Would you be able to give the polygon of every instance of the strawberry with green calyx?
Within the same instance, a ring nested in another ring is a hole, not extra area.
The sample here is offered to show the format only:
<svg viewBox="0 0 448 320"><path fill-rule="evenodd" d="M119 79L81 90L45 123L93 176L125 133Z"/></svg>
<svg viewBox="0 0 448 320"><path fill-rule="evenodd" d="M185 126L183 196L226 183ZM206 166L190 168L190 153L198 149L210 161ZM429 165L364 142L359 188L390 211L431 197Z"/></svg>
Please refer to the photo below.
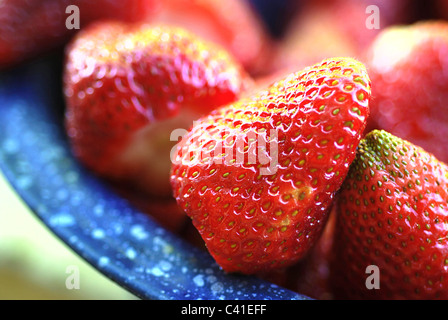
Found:
<svg viewBox="0 0 448 320"><path fill-rule="evenodd" d="M189 128L193 120L217 107L235 101L253 83L243 69L226 51L180 28L139 24L129 25L116 22L101 22L91 25L80 32L67 49L67 60L64 77L64 91L66 103L66 126L74 154L86 166L101 177L130 184L144 192L154 195L169 197L172 193L169 180L171 147L176 143L170 138L173 129Z"/></svg>
<svg viewBox="0 0 448 320"><path fill-rule="evenodd" d="M362 299L366 298L379 299L448 299L448 167L423 149L384 131L374 130L366 135L359 145L356 160L352 163L349 173L338 197L338 212L331 269L331 279L336 298Z"/></svg>
<svg viewBox="0 0 448 320"><path fill-rule="evenodd" d="M352 58L335 58L325 60L300 72L294 73L252 96L216 110L197 121L191 130L180 142L172 158L173 162L171 181L175 197L181 207L189 215L205 242L210 253L225 271L249 274L260 273L293 264L303 257L319 236L327 217L335 193L342 183L356 150L366 123L370 93L370 81L364 66Z"/></svg>

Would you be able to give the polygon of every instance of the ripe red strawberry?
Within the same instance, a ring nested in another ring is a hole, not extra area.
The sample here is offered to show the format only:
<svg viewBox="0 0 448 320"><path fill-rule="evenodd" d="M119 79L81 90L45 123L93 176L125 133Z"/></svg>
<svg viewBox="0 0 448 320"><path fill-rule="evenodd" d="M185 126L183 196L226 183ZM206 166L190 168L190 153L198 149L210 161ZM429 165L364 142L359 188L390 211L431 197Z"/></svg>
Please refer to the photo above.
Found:
<svg viewBox="0 0 448 320"><path fill-rule="evenodd" d="M314 63L327 57L336 56L361 56L374 38L384 28L392 24L401 23L408 19L410 8L409 0L314 0L305 2L293 16L291 21L287 27L276 57L273 61L274 69L288 69ZM376 6L379 12L378 19L380 29L368 28L372 22L373 13L368 6Z"/></svg>
<svg viewBox="0 0 448 320"><path fill-rule="evenodd" d="M448 22L438 21L422 22L408 26L399 26L386 29L382 32L373 44L366 60L373 85L370 121L368 125L369 131L373 129L383 129L397 136L408 140L432 153L444 162L448 162L448 150L446 146L448 142L448 85Z"/></svg>
<svg viewBox="0 0 448 320"><path fill-rule="evenodd" d="M178 26L186 29L208 40L216 43L222 46L228 51L253 75L257 75L265 72L265 66L271 57L273 50L273 40L262 21L255 11L246 0L165 0L157 2L155 13L148 19L154 23L161 23Z"/></svg>
<svg viewBox="0 0 448 320"><path fill-rule="evenodd" d="M142 191L158 195L170 196L172 192L169 181L170 164L170 152L179 136L171 137L173 129L190 128L193 120L219 106L236 100L251 84L251 80L230 55L215 45L203 41L194 35L180 28L162 27L150 27L144 24L132 25L101 21L81 31L69 46L64 81L67 108L66 115L67 130L76 156L89 168L99 175L116 181L129 182Z"/></svg>
<svg viewBox="0 0 448 320"><path fill-rule="evenodd" d="M382 299L448 299L448 167L426 151L385 131L373 130L359 144L357 156L351 167L338 198L339 208L336 229L332 280L337 298L361 299L365 298ZM379 289L367 289L366 281L374 285L374 280L366 278L372 273L365 270L370 265L378 266Z"/></svg>
<svg viewBox="0 0 448 320"><path fill-rule="evenodd" d="M0 68L12 65L42 53L61 46L67 42L77 31L77 29L68 29L65 22L73 12L66 9L71 5L75 5L79 8L80 28L84 27L93 21L100 19L115 19L130 22L135 22L146 18L154 9L154 0L132 0L128 1L112 0L79 0L75 1L69 0L2 0L0 4Z"/></svg>
<svg viewBox="0 0 448 320"><path fill-rule="evenodd" d="M289 267L281 269L276 269L271 271L266 274L258 274L259 277L290 290L303 294L313 299L324 300L329 300L333 299L329 278L330 274L329 266L334 235L335 217L335 207L333 206L327 222L321 235L315 244L304 257L297 263Z"/></svg>
<svg viewBox="0 0 448 320"><path fill-rule="evenodd" d="M173 162L171 181L176 199L189 216L205 241L209 251L223 269L229 272L259 273L293 264L303 256L317 239L324 224L336 190L340 187L355 153L368 113L368 103L370 95L370 83L364 65L350 58L337 58L326 60L277 82L265 90L215 111L199 120L178 146Z"/></svg>

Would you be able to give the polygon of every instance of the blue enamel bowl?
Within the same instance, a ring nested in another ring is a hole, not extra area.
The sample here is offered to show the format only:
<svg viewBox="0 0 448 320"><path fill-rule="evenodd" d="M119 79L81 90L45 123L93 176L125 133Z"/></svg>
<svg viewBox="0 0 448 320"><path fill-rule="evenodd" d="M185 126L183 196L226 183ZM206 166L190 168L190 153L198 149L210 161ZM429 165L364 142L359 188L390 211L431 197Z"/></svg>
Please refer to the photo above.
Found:
<svg viewBox="0 0 448 320"><path fill-rule="evenodd" d="M306 297L254 277L225 274L208 253L193 246L176 235L166 230L149 216L135 209L111 190L108 185L87 171L71 154L63 124L64 107L61 83L62 55L57 54L0 73L0 168L13 187L31 209L52 232L95 268L121 286L142 299L176 300L195 299L287 300L308 299Z"/></svg>

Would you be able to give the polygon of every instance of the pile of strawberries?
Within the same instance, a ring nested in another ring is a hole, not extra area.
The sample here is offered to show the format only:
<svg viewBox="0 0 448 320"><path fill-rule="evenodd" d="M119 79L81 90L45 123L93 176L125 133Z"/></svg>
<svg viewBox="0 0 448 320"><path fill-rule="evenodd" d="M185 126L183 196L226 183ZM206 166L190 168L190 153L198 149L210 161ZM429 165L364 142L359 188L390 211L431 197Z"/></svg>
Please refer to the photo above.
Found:
<svg viewBox="0 0 448 320"><path fill-rule="evenodd" d="M280 37L275 37L246 0L192 0L78 1L82 30L67 30L65 23L67 0L6 0L0 3L0 67L9 68L54 48L64 47L66 55L63 82L66 105L66 126L73 152L82 164L116 188L118 194L159 221L162 225L209 252L225 272L255 275L317 299L448 299L448 166L448 20L448 0L418 2L407 0L327 0L282 2L290 13ZM379 18L380 28L369 28L366 20Z"/></svg>

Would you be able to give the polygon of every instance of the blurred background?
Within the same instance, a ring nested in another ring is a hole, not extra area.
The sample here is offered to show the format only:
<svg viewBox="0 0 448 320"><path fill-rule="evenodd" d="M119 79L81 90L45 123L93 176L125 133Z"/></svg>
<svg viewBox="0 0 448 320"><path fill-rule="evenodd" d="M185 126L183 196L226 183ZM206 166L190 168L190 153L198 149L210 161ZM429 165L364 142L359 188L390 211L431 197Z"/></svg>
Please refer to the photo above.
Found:
<svg viewBox="0 0 448 320"><path fill-rule="evenodd" d="M66 300L82 299L86 300L95 299L137 299L137 298L98 272L51 233L34 215L10 187L4 176L0 174L0 296L0 300L33 299L46 300L51 299ZM79 289L67 289L66 284L67 279L74 275L69 267L74 266L79 270Z"/></svg>
<svg viewBox="0 0 448 320"><path fill-rule="evenodd" d="M253 76L267 77L278 70L298 68L326 57L342 54L357 56L367 46L380 30L365 30L366 6L373 4L381 9L381 28L394 24L411 23L419 20L437 17L448 19L448 1L444 0L307 0L239 0L250 4L257 14L267 31L268 47L259 46L261 51L271 53L260 61L247 57L235 50L236 55L241 54ZM21 200L0 173L0 299L138 299L136 297L105 277L94 269L51 233L34 215ZM66 16L64 11L60 16L60 9L72 2L65 0L48 0L42 1L48 8L39 8L38 1L0 0L0 48L3 40L7 44L9 40L2 31L8 22L17 27L17 36L25 34L32 27L27 27L28 15L40 15L43 9L59 10L59 15L63 22ZM80 281L80 288L70 290L65 286L68 275L65 270L71 266L79 267ZM228 33L242 31L243 26L234 21L229 25L225 25L229 20L218 21L214 19L218 24L222 22ZM98 0L95 4L106 2L118 4L122 1L106 0ZM0 68L2 58L7 59L8 51L5 53L0 50ZM183 3L183 0L168 0L163 3ZM22 40L28 44L28 38L19 39L13 35L13 41ZM54 42L56 35L48 34L47 38ZM11 56L18 57L24 52L16 51ZM19 6L31 6L32 11L27 11ZM41 39L42 43L36 42L35 46L49 44ZM58 17L52 12L47 17ZM163 20L167 18L163 14L158 17ZM17 63L11 59L5 64ZM81 0L72 3L89 3ZM146 0L151 4L157 0ZM42 25L35 28L47 29ZM81 8L81 16L86 9ZM14 20L16 13L19 21ZM54 5L63 2L62 6ZM269 59L270 65L265 64ZM56 20L49 20L56 24ZM106 15L109 11L103 10ZM137 0L131 3L141 2Z"/></svg>

